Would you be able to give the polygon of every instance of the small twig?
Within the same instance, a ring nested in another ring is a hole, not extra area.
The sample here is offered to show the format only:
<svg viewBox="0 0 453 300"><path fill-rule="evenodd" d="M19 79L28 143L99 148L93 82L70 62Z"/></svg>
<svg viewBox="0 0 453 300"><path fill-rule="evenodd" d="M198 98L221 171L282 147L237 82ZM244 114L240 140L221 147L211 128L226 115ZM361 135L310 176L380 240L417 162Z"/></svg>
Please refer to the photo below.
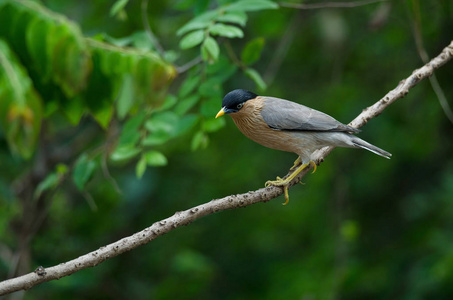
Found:
<svg viewBox="0 0 453 300"><path fill-rule="evenodd" d="M228 55L233 62L235 64L240 68L243 70L244 70L247 68L243 63L237 56L234 51L229 40L226 40L224 44L226 50Z"/></svg>
<svg viewBox="0 0 453 300"><path fill-rule="evenodd" d="M183 65L175 68L178 74L181 74L189 70L193 67L202 62L202 58L203 57L199 56L197 57Z"/></svg>
<svg viewBox="0 0 453 300"><path fill-rule="evenodd" d="M122 192L116 181L111 175L108 167L107 160L107 154L105 154L101 156L101 166L104 176L113 186L115 190L118 194L122 194Z"/></svg>
<svg viewBox="0 0 453 300"><path fill-rule="evenodd" d="M81 191L81 193L86 200L90 208L93 212L95 212L99 209L98 208L94 199L90 193L85 190Z"/></svg>
<svg viewBox="0 0 453 300"><path fill-rule="evenodd" d="M417 51L422 61L426 64L429 60L429 56L425 48L421 31L421 20L419 4L418 0L413 0L413 12L414 16L413 21L413 33L416 45ZM444 113L451 123L453 123L453 112L441 87L434 73L429 79L430 84L433 89L444 112Z"/></svg>
<svg viewBox="0 0 453 300"><path fill-rule="evenodd" d="M269 85L271 85L287 53L290 48L295 36L301 29L301 23L304 18L302 16L303 12L298 12L292 19L285 32L279 42L277 47L273 53L274 53L271 59L263 76L264 81Z"/></svg>
<svg viewBox="0 0 453 300"><path fill-rule="evenodd" d="M211 201L177 213L170 217L155 223L141 231L65 263L44 269L40 267L38 272L33 272L11 279L0 282L0 296L16 291L28 289L38 284L70 275L80 270L95 266L107 260L145 244L177 228L195 221L200 218L220 211L242 207L262 202L266 202L283 194L283 188L273 186L242 194L229 196ZM353 127L358 128L363 126L371 119L382 113L385 109L397 100L404 97L410 90L422 80L432 75L434 71L439 68L453 58L453 40L437 57L419 69L415 70L409 77L401 81L396 88L387 93L384 97L373 105L365 109L349 124ZM318 164L332 151L334 147L325 147L315 153ZM291 182L291 186L298 183L303 176L310 171L307 167Z"/></svg>
<svg viewBox="0 0 453 300"><path fill-rule="evenodd" d="M381 2L385 2L389 0L365 0L365 1L343 2L327 2L323 3L307 4L303 4L293 3L281 2L277 4L282 7L294 8L301 9L311 9L334 8L352 8L365 5Z"/></svg>
<svg viewBox="0 0 453 300"><path fill-rule="evenodd" d="M151 29L149 22L148 15L148 1L150 0L142 0L141 7L143 25L154 47L161 57L164 57L165 53L164 49L161 45Z"/></svg>
<svg viewBox="0 0 453 300"><path fill-rule="evenodd" d="M429 79L431 85L444 112L444 113L451 123L453 123L453 112L441 87L434 73Z"/></svg>

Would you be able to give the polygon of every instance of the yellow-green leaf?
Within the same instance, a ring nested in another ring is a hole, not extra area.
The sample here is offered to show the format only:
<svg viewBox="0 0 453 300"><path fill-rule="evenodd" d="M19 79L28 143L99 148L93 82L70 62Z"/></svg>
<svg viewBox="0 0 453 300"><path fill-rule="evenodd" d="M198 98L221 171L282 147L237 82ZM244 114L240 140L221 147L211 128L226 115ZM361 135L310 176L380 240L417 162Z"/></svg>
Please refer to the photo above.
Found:
<svg viewBox="0 0 453 300"><path fill-rule="evenodd" d="M219 47L215 39L211 37L207 37L203 43L201 50L203 60L208 61L216 61L218 58L220 51Z"/></svg>
<svg viewBox="0 0 453 300"><path fill-rule="evenodd" d="M160 153L162 152L151 150L153 151L149 151L144 154L144 157L146 161L147 165L152 166L163 166L167 165L168 162L167 159L164 154Z"/></svg>
<svg viewBox="0 0 453 300"><path fill-rule="evenodd" d="M200 44L203 40L205 36L205 34L204 30L197 30L190 33L183 37L179 44L180 48L184 50L187 49L194 47Z"/></svg>
<svg viewBox="0 0 453 300"><path fill-rule="evenodd" d="M213 35L217 35L229 38L242 38L243 36L243 31L238 27L231 25L227 25L219 23L216 24L209 28L209 33Z"/></svg>
<svg viewBox="0 0 453 300"><path fill-rule="evenodd" d="M27 159L31 157L35 149L36 143L39 136L43 111L41 99L34 89L26 70L20 63L18 59L12 52L8 45L4 41L0 39L0 123L6 136L10 149L13 154L18 154Z"/></svg>
<svg viewBox="0 0 453 300"><path fill-rule="evenodd" d="M241 59L245 65L251 65L256 62L260 58L262 49L264 45L264 39L262 38L255 38L246 44L246 45L242 51L241 55Z"/></svg>

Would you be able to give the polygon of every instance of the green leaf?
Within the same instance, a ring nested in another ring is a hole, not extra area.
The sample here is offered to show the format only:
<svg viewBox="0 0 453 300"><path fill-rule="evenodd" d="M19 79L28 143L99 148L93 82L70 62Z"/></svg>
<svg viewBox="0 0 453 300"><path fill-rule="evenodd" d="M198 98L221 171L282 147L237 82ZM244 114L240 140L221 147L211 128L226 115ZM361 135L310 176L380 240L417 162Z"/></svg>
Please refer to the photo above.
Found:
<svg viewBox="0 0 453 300"><path fill-rule="evenodd" d="M172 8L178 10L182 11L186 11L193 8L194 5L196 4L197 0L180 0L175 2Z"/></svg>
<svg viewBox="0 0 453 300"><path fill-rule="evenodd" d="M150 133L146 138L142 140L142 145L145 146L154 146L161 145L165 143L173 137L173 134L171 134L165 131L159 130L160 131L155 131Z"/></svg>
<svg viewBox="0 0 453 300"><path fill-rule="evenodd" d="M32 82L25 69L6 43L0 39L0 123L10 149L13 154L17 154L27 159L31 157L34 151L39 134L43 115L43 109L41 100L33 87Z"/></svg>
<svg viewBox="0 0 453 300"><path fill-rule="evenodd" d="M117 104L116 102L118 116L120 120L124 119L124 118L129 112L134 103L133 79L131 75L126 73L123 77L121 88L118 97Z"/></svg>
<svg viewBox="0 0 453 300"><path fill-rule="evenodd" d="M164 144L166 142L174 136L175 130L178 120L178 116L173 112L167 111L169 112L165 112L153 115L150 119L146 121L144 127L151 133L141 142L145 146L152 146Z"/></svg>
<svg viewBox="0 0 453 300"><path fill-rule="evenodd" d="M96 53L93 54L93 64L94 68L87 88L83 94L83 102L90 113L103 128L107 127L113 114L113 109L114 107L113 102L116 96L113 92L113 81L108 78L101 69L102 58Z"/></svg>
<svg viewBox="0 0 453 300"><path fill-rule="evenodd" d="M227 11L255 11L269 9L276 9L278 8L278 4L274 2L267 0L242 0L231 4L231 5L225 7L224 9Z"/></svg>
<svg viewBox="0 0 453 300"><path fill-rule="evenodd" d="M210 98L215 97L221 97L222 95L221 81L214 77L211 77L211 78L207 80L200 85L198 89L199 94L202 96Z"/></svg>
<svg viewBox="0 0 453 300"><path fill-rule="evenodd" d="M230 78L237 70L237 66L236 65L231 63L231 61L227 58L223 56L220 56L218 61L212 64L209 64L206 68L206 73L210 75L209 77L211 78L215 77L216 81L219 82L223 82Z"/></svg>
<svg viewBox="0 0 453 300"><path fill-rule="evenodd" d="M128 0L117 0L113 5L110 10L110 16L114 16L117 15L120 11L124 10L124 8L127 4L130 1Z"/></svg>
<svg viewBox="0 0 453 300"><path fill-rule="evenodd" d="M235 74L238 69L238 67L234 64L228 64L223 71L216 74L211 77L212 80L219 83L219 84L223 83L228 80Z"/></svg>
<svg viewBox="0 0 453 300"><path fill-rule="evenodd" d="M147 165L152 166L163 166L167 165L168 162L166 157L161 152L152 150L153 151L149 151L143 155L146 161Z"/></svg>
<svg viewBox="0 0 453 300"><path fill-rule="evenodd" d="M174 112L180 116L183 115L188 112L191 108L195 106L200 99L200 97L198 94L194 94L196 95L193 95L180 101L179 102L176 107L175 106Z"/></svg>
<svg viewBox="0 0 453 300"><path fill-rule="evenodd" d="M180 57L180 53L174 50L166 50L164 54L164 60L167 62L171 63L175 63L178 58Z"/></svg>
<svg viewBox="0 0 453 300"><path fill-rule="evenodd" d="M211 23L215 18L215 17L219 15L219 11L218 10L214 10L212 11L208 11L198 16L187 23L177 31L177 36L181 36L190 31L194 30L203 29L209 26Z"/></svg>
<svg viewBox="0 0 453 300"><path fill-rule="evenodd" d="M35 18L30 24L28 29L26 33L26 42L28 50L34 62L36 67L40 73L44 82L47 82L50 78L51 74L50 63L50 59L47 54L48 48L47 39L42 37L44 37L47 35L50 27L50 22L39 18Z"/></svg>
<svg viewBox="0 0 453 300"><path fill-rule="evenodd" d="M201 51L203 60L208 61L216 61L218 58L220 50L218 45L215 39L209 36L205 40L202 46Z"/></svg>
<svg viewBox="0 0 453 300"><path fill-rule="evenodd" d="M178 96L179 98L183 98L190 94L199 84L201 78L199 75L195 75L193 76L188 76L183 83L179 91Z"/></svg>
<svg viewBox="0 0 453 300"><path fill-rule="evenodd" d="M134 34L124 37L119 38L115 38L111 36L106 33L100 33L100 34L93 36L92 39L94 39L98 41L105 41L116 46L123 47L127 47L125 46L131 45L134 39Z"/></svg>
<svg viewBox="0 0 453 300"><path fill-rule="evenodd" d="M141 151L140 149L131 144L127 145L117 147L113 153L111 153L110 158L112 161L121 162L129 160L133 158L138 155Z"/></svg>
<svg viewBox="0 0 453 300"><path fill-rule="evenodd" d="M56 171L58 175L64 175L66 174L68 170L68 166L64 164L60 163L56 165Z"/></svg>
<svg viewBox="0 0 453 300"><path fill-rule="evenodd" d="M112 118L113 114L113 108L108 101L104 101L107 99L103 99L105 100L101 102L102 104L99 108L92 112L93 117L95 118L97 122L103 129L107 129L108 126Z"/></svg>
<svg viewBox="0 0 453 300"><path fill-rule="evenodd" d="M12 12L18 14L15 25L10 23L12 37L15 41L15 50L28 65L35 66L40 71L45 73L41 76L47 81L47 75L51 77L54 83L60 86L66 96L71 97L80 92L86 87L87 81L92 68L91 61L91 55L81 31L77 24L69 20L64 16L48 10L36 1L20 0L22 1L9 1ZM46 59L42 59L44 52Z"/></svg>
<svg viewBox="0 0 453 300"><path fill-rule="evenodd" d="M208 136L202 131L198 131L193 137L192 139L191 146L192 151L198 150L200 148L206 148L209 142Z"/></svg>
<svg viewBox="0 0 453 300"><path fill-rule="evenodd" d="M125 75L132 77L132 95L133 103L131 109L141 106L147 108L154 108L159 106L165 98L168 86L176 75L176 71L173 65L163 61L154 51L147 51L145 52L128 48L122 48L91 39L87 39L89 45L93 52L93 72L90 78L90 83L85 95L90 98L88 102L91 111L98 109L98 107L112 107L113 101L117 98ZM127 104L123 109L122 114L127 110Z"/></svg>
<svg viewBox="0 0 453 300"><path fill-rule="evenodd" d="M169 111L165 112L164 112L153 115L151 118L146 121L144 126L148 131L152 132L159 131L163 131L172 134L174 130L174 128L178 120L178 116L173 112Z"/></svg>
<svg viewBox="0 0 453 300"><path fill-rule="evenodd" d="M259 60L264 44L264 39L262 38L256 38L247 43L247 44L244 48L241 54L241 59L243 63L247 65L251 65L257 61Z"/></svg>
<svg viewBox="0 0 453 300"><path fill-rule="evenodd" d="M203 102L200 108L200 112L204 117L209 118L214 118L220 109L221 105L221 98L211 98Z"/></svg>
<svg viewBox="0 0 453 300"><path fill-rule="evenodd" d="M56 188L63 178L63 176L67 173L68 169L67 165L61 164L57 164L56 169L55 171L47 175L45 179L39 183L34 193L34 199L36 199L40 197L43 192Z"/></svg>
<svg viewBox="0 0 453 300"><path fill-rule="evenodd" d="M109 36L97 36L97 40L84 37L78 25L60 14L50 11L37 1L24 0L16 1L4 1L0 8L1 21L0 34L6 37L24 65L28 67L36 85L46 100L47 112L55 111L55 108L63 108L65 115L69 117L71 123L77 124L82 113L90 112L102 127L107 127L113 114L112 108L116 106L120 118L124 118L130 110L138 107L155 108L165 98L166 90L176 74L175 67L165 61L154 51L142 51L138 49L118 47L104 42ZM145 31L135 33L119 42L120 46L132 45L149 50L151 45ZM124 75L132 76L133 85L121 90ZM112 13L120 11L128 1L114 1ZM83 101L75 105L66 103L77 97ZM28 152L32 152L33 147L29 147ZM47 106L48 102L53 102L51 106ZM134 101L127 101L128 97ZM72 106L77 109L72 111ZM124 93L119 95L120 90Z"/></svg>
<svg viewBox="0 0 453 300"><path fill-rule="evenodd" d="M164 111L169 109L173 107L177 102L177 98L175 95L169 94L168 94L164 101L164 103L156 110L159 111Z"/></svg>
<svg viewBox="0 0 453 300"><path fill-rule="evenodd" d="M75 183L78 189L81 191L84 189L85 185L89 180L90 179L93 172L95 170L96 164L93 160L90 160L86 154L82 154L77 161L74 168L72 176Z"/></svg>
<svg viewBox="0 0 453 300"><path fill-rule="evenodd" d="M60 107L64 114L71 124L76 125L79 123L85 111L85 106L82 97L79 96L74 98L69 101L63 101L63 103L60 103Z"/></svg>
<svg viewBox="0 0 453 300"><path fill-rule="evenodd" d="M260 90L264 90L267 88L267 84L264 81L259 73L255 70L251 68L248 68L244 71L247 76L252 79Z"/></svg>
<svg viewBox="0 0 453 300"><path fill-rule="evenodd" d="M150 51L155 48L154 47L152 40L151 41L149 34L145 31L144 30L135 32L131 35L132 41L132 46L140 50L146 51Z"/></svg>
<svg viewBox="0 0 453 300"><path fill-rule="evenodd" d="M217 131L223 127L225 126L225 118L220 118L214 119L216 118L211 118L203 121L202 127L204 131L209 132L213 132Z"/></svg>
<svg viewBox="0 0 453 300"><path fill-rule="evenodd" d="M235 26L222 24L218 23L209 28L209 33L212 35L217 35L229 38L242 38L243 36L243 31L239 28Z"/></svg>
<svg viewBox="0 0 453 300"><path fill-rule="evenodd" d="M48 175L47 175L45 179L39 183L34 193L34 199L36 199L40 197L42 193L48 190L55 188L59 183L61 177L55 172L53 172Z"/></svg>
<svg viewBox="0 0 453 300"><path fill-rule="evenodd" d="M217 17L216 20L217 21L221 22L237 24L241 26L245 26L247 21L247 14L242 11L229 11L224 14Z"/></svg>
<svg viewBox="0 0 453 300"><path fill-rule="evenodd" d="M197 123L199 119L199 116L195 114L190 114L183 117L179 120L175 130L175 136L179 136L184 134L191 130Z"/></svg>
<svg viewBox="0 0 453 300"><path fill-rule="evenodd" d="M187 49L194 47L200 44L203 40L205 36L205 32L202 30L198 30L193 32L192 32L183 37L179 44L180 48L184 50Z"/></svg>
<svg viewBox="0 0 453 300"><path fill-rule="evenodd" d="M339 230L341 235L346 241L351 242L355 241L360 233L360 229L356 221L352 220L344 220L341 225Z"/></svg>
<svg viewBox="0 0 453 300"><path fill-rule="evenodd" d="M138 179L141 179L143 176L146 170L147 164L146 160L144 156L142 156L140 160L137 162L136 169L136 175Z"/></svg>
<svg viewBox="0 0 453 300"><path fill-rule="evenodd" d="M130 145L135 145L138 141L140 138L140 130L139 130L146 116L144 112L140 112L135 116L129 119L123 126L119 141L119 146Z"/></svg>

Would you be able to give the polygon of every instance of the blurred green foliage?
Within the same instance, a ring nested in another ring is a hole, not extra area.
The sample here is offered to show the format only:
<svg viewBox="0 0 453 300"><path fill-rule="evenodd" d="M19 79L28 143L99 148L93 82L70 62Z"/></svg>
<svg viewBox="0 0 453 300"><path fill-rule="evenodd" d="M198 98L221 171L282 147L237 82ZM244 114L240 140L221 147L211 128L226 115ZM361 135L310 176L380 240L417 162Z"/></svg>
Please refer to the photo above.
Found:
<svg viewBox="0 0 453 300"><path fill-rule="evenodd" d="M325 112L346 123L423 64L417 51L414 28L421 28L419 37L430 57L437 55L452 39L453 9L452 1L389 1L345 9L297 10L266 0L151 0L143 13L143 1L0 0L0 279L64 262L135 232L178 211L217 198L262 187L265 181L285 174L296 157L259 146L241 135L229 118L214 119L225 93L237 87L296 101ZM361 137L393 154L390 162L365 151L336 148L315 174L304 177L305 185L292 187L290 205L282 206L283 199L212 215L93 268L38 286L18 296L27 299L345 299L451 299L453 292L453 156L453 126L445 115L427 79L362 129ZM451 106L453 70L451 61L435 73Z"/></svg>

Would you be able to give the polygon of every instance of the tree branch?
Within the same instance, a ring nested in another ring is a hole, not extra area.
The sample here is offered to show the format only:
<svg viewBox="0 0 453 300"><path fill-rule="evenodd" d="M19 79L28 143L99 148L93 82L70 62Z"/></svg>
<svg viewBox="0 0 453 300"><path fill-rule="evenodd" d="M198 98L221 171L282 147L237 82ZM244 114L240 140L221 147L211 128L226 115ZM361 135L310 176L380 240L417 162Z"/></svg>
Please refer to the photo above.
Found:
<svg viewBox="0 0 453 300"><path fill-rule="evenodd" d="M163 47L161 45L151 29L149 22L148 15L148 1L150 0L142 0L141 6L142 18L143 25L151 41L151 42L156 50L160 55L163 58L165 55L165 51Z"/></svg>
<svg viewBox="0 0 453 300"><path fill-rule="evenodd" d="M15 278L0 282L0 296L16 291L28 289L38 284L67 276L86 268L95 266L111 258L145 244L183 225L187 225L200 218L221 211L246 206L261 202L266 202L283 194L283 189L279 187L268 187L242 194L229 196L219 199L215 199L187 210L176 213L170 217L155 223L141 231L82 256L67 262L48 268L39 267L34 272ZM421 68L416 70L407 78L401 81L396 88L387 93L382 99L364 110L349 125L358 128L364 125L371 119L382 113L384 109L397 100L404 97L408 91L422 80L432 75L434 71L453 58L453 40L439 55ZM316 156L318 164L332 151L334 147L326 147L317 151ZM305 169L298 177L293 180L292 185L296 184L309 170Z"/></svg>
<svg viewBox="0 0 453 300"><path fill-rule="evenodd" d="M199 56L195 58L181 66L176 67L176 70L178 74L181 74L187 71L198 64L202 62L202 58L203 57Z"/></svg>
<svg viewBox="0 0 453 300"><path fill-rule="evenodd" d="M282 7L301 9L312 9L335 8L352 8L365 5L381 2L385 2L389 0L363 0L365 1L343 2L329 2L321 3L307 4L291 3L281 2L277 4Z"/></svg>
<svg viewBox="0 0 453 300"><path fill-rule="evenodd" d="M422 34L421 25L420 7L418 1L413 1L413 8L412 8L414 16L413 21L413 33L416 45L417 50L421 59L425 64L429 61L429 57L424 45ZM434 73L429 79L431 85L446 116L450 121L453 124L453 112L439 83Z"/></svg>

